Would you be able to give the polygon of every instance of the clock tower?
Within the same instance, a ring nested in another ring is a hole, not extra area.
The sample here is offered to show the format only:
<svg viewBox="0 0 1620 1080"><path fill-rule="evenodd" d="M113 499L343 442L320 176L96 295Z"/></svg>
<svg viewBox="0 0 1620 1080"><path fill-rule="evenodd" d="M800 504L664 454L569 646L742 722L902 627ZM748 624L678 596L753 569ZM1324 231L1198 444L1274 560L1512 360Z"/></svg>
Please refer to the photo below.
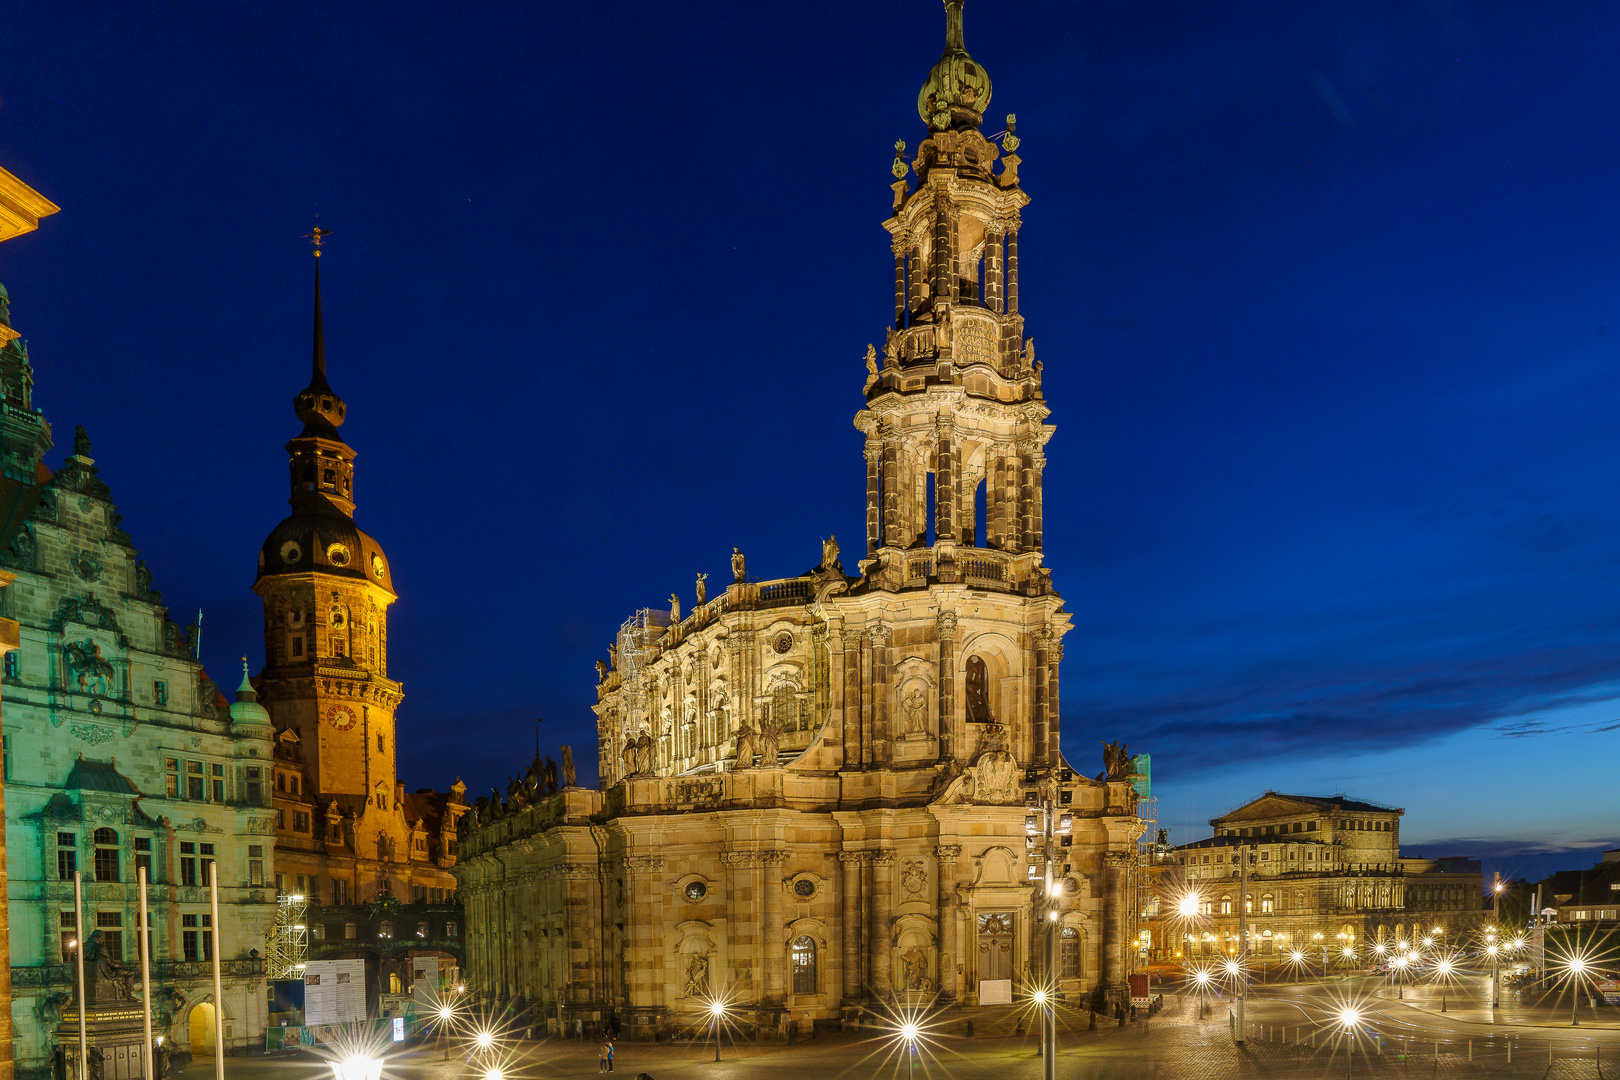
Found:
<svg viewBox="0 0 1620 1080"><path fill-rule="evenodd" d="M288 892L301 892L330 903L356 902L387 894L403 900L432 880L437 890L453 883L435 868L454 856L443 830L456 815L425 803L426 792L407 797L396 772L395 713L403 697L401 685L388 677L387 611L396 598L389 561L380 544L354 523L354 452L338 432L346 417L346 404L328 383L325 361L319 267L316 261L313 356L310 382L292 401L303 430L288 443L291 514L272 530L260 549L254 590L264 603L265 665L255 687L276 728L275 802L278 822L276 865L278 881Z"/></svg>

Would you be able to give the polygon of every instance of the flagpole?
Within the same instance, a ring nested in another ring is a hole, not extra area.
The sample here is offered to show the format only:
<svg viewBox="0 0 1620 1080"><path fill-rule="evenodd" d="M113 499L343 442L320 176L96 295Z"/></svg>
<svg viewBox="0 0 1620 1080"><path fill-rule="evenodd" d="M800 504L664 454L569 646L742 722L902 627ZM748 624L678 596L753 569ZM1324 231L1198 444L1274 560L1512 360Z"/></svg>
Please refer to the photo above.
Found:
<svg viewBox="0 0 1620 1080"><path fill-rule="evenodd" d="M145 1038L143 1059L145 1080L153 1080L154 1075L152 1031L151 994L149 972L149 948L146 867L137 866L137 878L140 897L138 936L137 942L140 955L143 993L143 1025Z"/></svg>
<svg viewBox="0 0 1620 1080"><path fill-rule="evenodd" d="M212 933L213 981L216 1012L216 1045L215 1049L216 1069L216 1080L224 1080L224 1068L223 1059L225 1051L223 1013L223 1001L221 971L221 945L217 879L218 865L216 861L210 863L209 868Z"/></svg>
<svg viewBox="0 0 1620 1080"><path fill-rule="evenodd" d="M78 941L75 955L78 990L79 1064L78 1072L79 1080L86 1080L88 1043L87 1032L87 1007L83 958L86 940L82 897L81 872L74 870L74 894L76 929Z"/></svg>

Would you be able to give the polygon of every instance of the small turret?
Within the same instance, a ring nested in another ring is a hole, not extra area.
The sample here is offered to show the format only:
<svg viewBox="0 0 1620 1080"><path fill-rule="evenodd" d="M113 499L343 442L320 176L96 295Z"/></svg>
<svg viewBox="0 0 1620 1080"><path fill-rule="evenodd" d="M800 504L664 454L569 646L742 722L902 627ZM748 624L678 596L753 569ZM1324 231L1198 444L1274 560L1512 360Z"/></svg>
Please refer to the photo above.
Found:
<svg viewBox="0 0 1620 1080"><path fill-rule="evenodd" d="M257 702L257 693L250 681L247 658L243 657L243 678L236 692L236 700L230 707L230 715L233 725L262 725L268 738L272 724L268 711Z"/></svg>

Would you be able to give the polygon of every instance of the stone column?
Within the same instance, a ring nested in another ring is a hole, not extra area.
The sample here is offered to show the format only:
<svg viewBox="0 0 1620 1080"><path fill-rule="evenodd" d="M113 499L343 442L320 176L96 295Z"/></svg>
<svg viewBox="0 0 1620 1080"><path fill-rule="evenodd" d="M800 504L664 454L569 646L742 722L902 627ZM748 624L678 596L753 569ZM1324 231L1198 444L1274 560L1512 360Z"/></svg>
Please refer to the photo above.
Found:
<svg viewBox="0 0 1620 1080"><path fill-rule="evenodd" d="M963 298L961 294L962 277L959 262L959 229L960 215L953 207L948 214L949 240L948 254L946 262L950 288L950 298L953 305L960 303Z"/></svg>
<svg viewBox="0 0 1620 1080"><path fill-rule="evenodd" d="M757 860L757 852L744 850L721 851L720 861L727 871L726 880L727 958L730 969L723 978L711 962L710 981L711 989L734 985L741 995L763 995L762 982L751 987L744 984L744 976L757 969L748 959L757 955L757 947L761 939L759 897L756 890L754 870ZM749 970L738 970L745 963L749 964Z"/></svg>
<svg viewBox="0 0 1620 1080"><path fill-rule="evenodd" d="M912 313L919 311L923 300L923 288L926 278L922 257L921 247L915 243L910 247L909 260L909 308Z"/></svg>
<svg viewBox="0 0 1620 1080"><path fill-rule="evenodd" d="M1038 551L1042 549L1043 541L1043 476L1045 461L1044 453L1037 449L1031 454L1032 472L1030 507L1031 529L1030 550Z"/></svg>
<svg viewBox="0 0 1620 1080"><path fill-rule="evenodd" d="M938 689L937 693L938 717L939 756L942 761L949 761L955 755L958 728L955 698L954 656L957 615L951 611L940 611L937 616L939 643Z"/></svg>
<svg viewBox="0 0 1620 1080"><path fill-rule="evenodd" d="M623 861L626 896L625 965L627 970L626 995L632 1025L638 1026L641 1037L651 1037L658 1019L661 987L655 979L663 964L659 930L654 917L658 899L651 877L662 866L662 858L650 855L629 855Z"/></svg>
<svg viewBox="0 0 1620 1080"><path fill-rule="evenodd" d="M892 905L893 885L892 876L894 856L891 850L880 850L871 853L872 891L871 919L869 949L871 960L871 992L880 999L889 994L892 986Z"/></svg>
<svg viewBox="0 0 1620 1080"><path fill-rule="evenodd" d="M866 853L858 851L840 851L839 857L842 880L841 940L842 954L842 1006L852 1005L860 998L863 972L861 940L862 928L861 877Z"/></svg>
<svg viewBox="0 0 1620 1080"><path fill-rule="evenodd" d="M897 331L905 328L906 304L906 270L903 244L897 239L892 246L894 257L894 300L895 306L894 327Z"/></svg>
<svg viewBox="0 0 1620 1080"><path fill-rule="evenodd" d="M1034 482L1033 449L1028 441L1021 440L1017 459L1018 477L1018 522L1016 526L1021 534L1019 551L1035 551L1033 508L1034 510Z"/></svg>
<svg viewBox="0 0 1620 1080"><path fill-rule="evenodd" d="M782 903L782 868L788 857L787 852L778 849L759 852L760 874L762 893L764 999L767 1004L780 1004L784 999L784 974L783 970L785 949Z"/></svg>
<svg viewBox="0 0 1620 1080"><path fill-rule="evenodd" d="M956 535L957 475L954 440L954 426L950 414L942 413L936 421L935 516L935 543L947 539L955 541L960 538Z"/></svg>
<svg viewBox="0 0 1620 1080"><path fill-rule="evenodd" d="M869 437L863 449L867 467L867 501L866 530L869 555L876 552L882 541L882 480L883 452L881 444L875 439Z"/></svg>
<svg viewBox="0 0 1620 1080"><path fill-rule="evenodd" d="M1048 663L1051 634L1049 629L1043 626L1034 631L1033 712L1034 733L1031 765L1038 767L1048 764L1049 726L1048 692Z"/></svg>
<svg viewBox="0 0 1620 1080"><path fill-rule="evenodd" d="M1002 248L1005 234L999 230L992 230L988 235L985 255L986 263L985 277L986 285L986 306L998 313L1004 313L1003 290Z"/></svg>
<svg viewBox="0 0 1620 1080"><path fill-rule="evenodd" d="M899 500L899 447L896 439L886 438L882 441L881 491L882 503L882 545L888 547L904 547L901 537L901 510Z"/></svg>
<svg viewBox="0 0 1620 1080"><path fill-rule="evenodd" d="M1127 894L1127 881L1130 856L1122 852L1110 851L1103 855L1104 869L1104 920L1101 964L1103 989L1108 998L1113 999L1125 988L1126 980L1125 950L1127 944L1124 940L1126 908L1131 898Z"/></svg>
<svg viewBox="0 0 1620 1080"><path fill-rule="evenodd" d="M834 640L833 648L842 648L842 672L843 688L841 704L841 723L843 732L842 765L844 769L858 768L861 763L862 748L861 729L862 718L861 697L861 634L857 629L844 626L839 637Z"/></svg>
<svg viewBox="0 0 1620 1080"><path fill-rule="evenodd" d="M1019 314L1018 234L1018 230L1015 228L1007 233L1007 264L1006 269L1007 313L1013 315Z"/></svg>
<svg viewBox="0 0 1620 1080"><path fill-rule="evenodd" d="M960 844L942 844L935 847L938 893L936 917L940 931L940 945L938 959L938 982L941 1003L956 1000L960 991L956 969L959 946L955 883L956 866L962 851Z"/></svg>
<svg viewBox="0 0 1620 1080"><path fill-rule="evenodd" d="M932 270L932 306L937 314L942 308L941 301L950 299L951 294L951 271L950 230L949 211L943 190L936 188L933 227ZM936 316L936 326L940 322Z"/></svg>
<svg viewBox="0 0 1620 1080"><path fill-rule="evenodd" d="M890 689L889 684L890 666L889 645L893 629L879 622L870 631L872 646L872 679L871 712L873 719L872 746L870 760L879 766L892 761L892 735L890 719Z"/></svg>
<svg viewBox="0 0 1620 1080"><path fill-rule="evenodd" d="M1047 698L1048 728L1047 761L1054 765L1061 761L1061 743L1060 732L1061 720L1059 686L1060 668L1063 657L1063 644L1061 636L1054 633L1051 637L1048 655L1048 691Z"/></svg>

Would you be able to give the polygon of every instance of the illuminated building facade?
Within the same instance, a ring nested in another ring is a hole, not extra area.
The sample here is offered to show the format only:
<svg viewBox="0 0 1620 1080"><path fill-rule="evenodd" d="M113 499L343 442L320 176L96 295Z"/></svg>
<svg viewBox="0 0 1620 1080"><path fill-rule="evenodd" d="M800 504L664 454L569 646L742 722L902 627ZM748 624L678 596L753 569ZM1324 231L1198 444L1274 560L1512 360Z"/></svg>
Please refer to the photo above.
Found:
<svg viewBox="0 0 1620 1080"><path fill-rule="evenodd" d="M210 966L217 931L222 960L226 1040L237 1047L262 1040L265 1019L263 963L249 954L262 944L275 912L267 877L273 843L269 794L270 728L244 679L243 698L230 705L195 657L191 629L173 623L119 515L81 427L66 458L54 472L43 461L53 445L50 424L32 405L34 371L24 340L11 332L0 351L0 563L16 580L0 594L0 614L20 624L20 645L3 659L6 852L15 1060L19 1076L44 1076L51 1070L54 1030L74 987L73 960L77 943L98 930L110 955L132 966L139 958L137 866L148 867L155 1029L175 1047L200 1054L213 1051L215 1001ZM207 882L209 864L220 870L220 926L212 926ZM81 873L86 927L75 919L72 876ZM10 329L9 299L0 289L0 326Z"/></svg>
<svg viewBox="0 0 1620 1080"><path fill-rule="evenodd" d="M264 604L265 666L255 684L276 728L271 789L275 824L275 892L307 895L315 904L338 910L310 914L315 925L354 926L343 910L380 899L441 909L454 898L456 883L451 874L459 819L465 810L460 781L448 792L406 791L397 774L395 713L403 697L401 685L388 677L388 608L396 598L391 566L382 547L354 522L354 451L339 435L347 407L327 381L319 278L317 262L311 383L293 399L302 431L288 443L292 514L275 527L261 546L254 589ZM312 942L312 958L388 957L394 969L368 971L375 991L409 986L411 956L435 952L454 962L454 943L422 937L419 950L336 936ZM454 916L432 920L432 925L458 929ZM397 924L416 926L406 911Z"/></svg>
<svg viewBox="0 0 1620 1080"><path fill-rule="evenodd" d="M467 962L471 988L497 999L530 1001L557 1019L619 1020L635 1038L705 1023L710 999L723 996L763 1032L839 1018L877 998L941 999L970 1006L1046 973L1031 885L1045 874L1026 826L1026 806L1048 797L1073 819L1056 863L1060 985L1074 999L1117 996L1125 984L1132 862L1140 825L1123 755L1096 781L1070 768L1059 753L1059 666L1069 618L1042 562L1043 447L1053 432L1019 302L1018 244L1023 192L1011 126L1000 146L979 131L990 79L962 46L960 0L947 0L947 47L918 97L928 134L908 166L897 147L888 230L894 269L894 317L881 358L869 348L864 406L855 417L867 457L865 558L847 575L830 540L810 573L759 582L735 553L731 583L711 597L701 579L694 608L639 612L624 625L598 675L599 792L568 786L551 796L524 785L483 800L455 870L470 927Z"/></svg>
<svg viewBox="0 0 1620 1080"><path fill-rule="evenodd" d="M1443 937L1457 937L1476 926L1482 916L1482 877L1478 861L1462 859L1429 860L1402 856L1398 848L1403 810L1347 798L1291 795L1269 792L1212 821L1213 837L1173 848L1158 875L1154 893L1144 898L1150 959L1169 960L1226 955L1238 949L1238 905L1246 904L1251 955L1276 961L1302 949L1318 967L1325 947L1333 967L1349 965L1344 948L1355 948L1355 963L1366 964L1370 943L1420 940L1440 929ZM1242 850L1250 858L1247 896L1239 886ZM1195 897L1192 913L1182 913L1181 905L1189 895Z"/></svg>

